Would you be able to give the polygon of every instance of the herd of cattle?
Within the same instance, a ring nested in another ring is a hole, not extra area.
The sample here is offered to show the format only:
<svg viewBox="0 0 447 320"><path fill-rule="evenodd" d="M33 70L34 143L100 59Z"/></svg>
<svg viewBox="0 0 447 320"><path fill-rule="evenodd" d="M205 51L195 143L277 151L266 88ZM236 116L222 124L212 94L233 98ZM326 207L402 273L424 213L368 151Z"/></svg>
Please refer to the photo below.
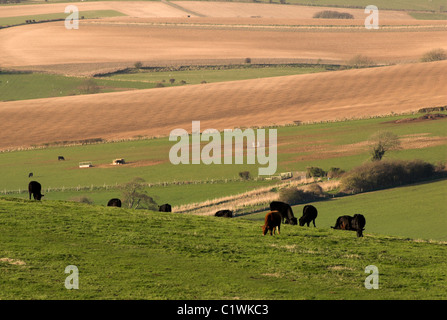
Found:
<svg viewBox="0 0 447 320"><path fill-rule="evenodd" d="M270 235L276 234L276 229L279 235L281 223L293 225L297 225L304 226L306 223L309 228L311 221L316 228L315 221L318 215L317 209L312 205L305 205L303 209L303 214L298 220L294 216L291 206L286 203L278 201L274 201L270 203L270 209L271 211L266 214L264 224L262 227L264 236L268 231ZM338 217L336 221L335 226L330 228L336 229L356 231L358 237L363 237L363 232L366 222L365 216L356 213L353 217L346 215ZM42 188L40 183L36 181L31 181L28 186L29 198L33 196L35 200L40 200L44 196L41 192ZM215 213L215 217L223 217L232 218L234 213L230 210L220 210ZM123 206L121 200L117 198L112 198L107 204L106 206L119 207ZM158 207L160 212L172 212L172 207L168 204L164 204Z"/></svg>

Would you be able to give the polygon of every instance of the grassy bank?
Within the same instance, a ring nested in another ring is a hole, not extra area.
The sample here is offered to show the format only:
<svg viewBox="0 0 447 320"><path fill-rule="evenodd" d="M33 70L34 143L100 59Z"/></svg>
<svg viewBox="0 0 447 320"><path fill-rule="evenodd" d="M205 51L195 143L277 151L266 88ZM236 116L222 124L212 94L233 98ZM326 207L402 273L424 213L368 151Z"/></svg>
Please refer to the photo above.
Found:
<svg viewBox="0 0 447 320"><path fill-rule="evenodd" d="M55 201L37 203L23 200L0 200L0 240L2 244L0 251L0 298L5 299L308 299L441 299L445 297L446 285L446 245L368 233L364 238L357 238L354 233L337 231L327 228L310 229L284 225L279 236L262 236L258 221L148 212L91 206ZM365 268L368 264L379 267L379 290L368 290L364 288ZM66 290L64 268L69 265L76 265L79 270L79 290Z"/></svg>

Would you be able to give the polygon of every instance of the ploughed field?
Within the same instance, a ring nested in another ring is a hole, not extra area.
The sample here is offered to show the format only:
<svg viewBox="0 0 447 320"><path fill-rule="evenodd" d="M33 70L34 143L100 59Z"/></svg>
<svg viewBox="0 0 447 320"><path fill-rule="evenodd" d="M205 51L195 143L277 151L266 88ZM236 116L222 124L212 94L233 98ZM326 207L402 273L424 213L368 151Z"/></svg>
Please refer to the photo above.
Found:
<svg viewBox="0 0 447 320"><path fill-rule="evenodd" d="M165 88L20 101L0 102L3 138L0 143L2 149L20 146L38 145L47 142L78 140L89 138L118 139L139 136L167 136L173 129L180 128L190 131L192 121L200 120L202 129L213 128L217 130L278 124L290 124L296 121L306 122L345 119L414 111L423 107L444 105L447 97L447 75L444 71L447 66L447 61L427 63L409 64L375 68L359 69L300 75Z"/></svg>

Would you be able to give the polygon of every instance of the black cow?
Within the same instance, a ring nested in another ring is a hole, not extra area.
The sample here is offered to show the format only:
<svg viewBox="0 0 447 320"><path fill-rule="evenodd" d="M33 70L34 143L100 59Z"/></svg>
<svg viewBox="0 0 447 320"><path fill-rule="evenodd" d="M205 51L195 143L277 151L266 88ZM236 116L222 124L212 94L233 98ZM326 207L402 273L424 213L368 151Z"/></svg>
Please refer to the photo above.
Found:
<svg viewBox="0 0 447 320"><path fill-rule="evenodd" d="M63 161L66 159L62 156L58 156L58 161Z"/></svg>
<svg viewBox="0 0 447 320"><path fill-rule="evenodd" d="M164 204L160 206L159 207L159 212L172 212L172 209L170 204Z"/></svg>
<svg viewBox="0 0 447 320"><path fill-rule="evenodd" d="M29 178L33 177L33 173L31 173L33 172L29 173Z"/></svg>
<svg viewBox="0 0 447 320"><path fill-rule="evenodd" d="M336 229L347 230L356 231L358 237L363 237L363 233L364 227L366 223L366 220L364 216L360 214L355 214L354 217L348 216L350 215L341 216L337 218L335 226L330 228Z"/></svg>
<svg viewBox="0 0 447 320"><path fill-rule="evenodd" d="M303 213L302 217L300 217L299 221L299 225L303 227L305 223L309 228L310 222L313 222L314 227L316 227L315 222L316 217L317 219L318 212L316 208L314 206L310 205L305 205L303 209Z"/></svg>
<svg viewBox="0 0 447 320"><path fill-rule="evenodd" d="M229 210L219 210L221 211L217 211L215 214L216 217L223 217L232 218L233 216L233 211Z"/></svg>
<svg viewBox="0 0 447 320"><path fill-rule="evenodd" d="M363 231L366 224L366 220L364 216L361 214L355 214L352 220L351 221L351 229L357 232L357 236L359 237L363 237Z"/></svg>
<svg viewBox="0 0 447 320"><path fill-rule="evenodd" d="M35 181L31 181L28 186L29 196L30 201L31 199L31 195L33 195L33 198L40 201L41 199L44 195L41 194L41 190L42 188L40 183Z"/></svg>
<svg viewBox="0 0 447 320"><path fill-rule="evenodd" d="M121 200L117 198L113 198L108 201L107 206L114 207L121 207L122 205L122 204Z"/></svg>
<svg viewBox="0 0 447 320"><path fill-rule="evenodd" d="M274 201L270 203L270 210L272 211L276 211L280 212L282 218L284 223L286 224L297 225L297 218L294 217L293 211L290 205L286 203L278 201Z"/></svg>

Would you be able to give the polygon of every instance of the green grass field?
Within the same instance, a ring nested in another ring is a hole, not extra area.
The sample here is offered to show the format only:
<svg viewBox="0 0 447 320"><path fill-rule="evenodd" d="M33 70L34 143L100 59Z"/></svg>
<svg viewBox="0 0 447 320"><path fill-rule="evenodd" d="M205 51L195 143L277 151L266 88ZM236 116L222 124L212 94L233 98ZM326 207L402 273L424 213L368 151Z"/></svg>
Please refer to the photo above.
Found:
<svg viewBox="0 0 447 320"><path fill-rule="evenodd" d="M89 78L70 77L52 74L32 73L16 73L0 72L0 101L8 101L21 100L67 96L72 95L87 94L84 84ZM156 84L152 83L132 81L120 81L104 79L93 79L94 83L98 86L98 93L130 90L154 88Z"/></svg>
<svg viewBox="0 0 447 320"><path fill-rule="evenodd" d="M447 10L446 4L444 0L419 1L420 0L397 0L393 1L381 0L377 0L373 2L366 0L287 0L286 3L306 5L321 6L329 6L355 8L364 8L367 6L372 4L376 6L380 9L407 10L435 11L439 11L440 7L443 6L443 10Z"/></svg>
<svg viewBox="0 0 447 320"><path fill-rule="evenodd" d="M59 13L52 13L48 14L32 15L12 17L6 17L0 18L0 26L15 25L25 24L27 20L35 20L36 22L44 20L65 19L69 14L63 12ZM93 10L91 11L79 11L79 18L81 19L82 15L85 19L101 18L105 17L126 16L120 12L113 10Z"/></svg>
<svg viewBox="0 0 447 320"><path fill-rule="evenodd" d="M152 82L155 83L164 81L168 84L170 79L175 79L175 83L179 84L182 80L189 84L200 84L203 80L208 83L252 79L261 78L292 75L322 72L327 71L329 67L316 65L314 66L277 66L255 67L245 66L219 70L207 68L203 68L198 70L176 71L151 72L143 71L135 73L124 73L112 75L106 78L118 80L126 80Z"/></svg>
<svg viewBox="0 0 447 320"><path fill-rule="evenodd" d="M331 70L337 67L320 65L301 66L280 66L260 67L238 66L220 70L203 67L193 71L151 72L144 71L128 73L119 73L106 77L87 78L73 77L52 74L16 72L12 71L0 71L0 101L8 101L55 97L84 94L154 88L159 86L168 87L190 84L198 84L203 81L212 82L232 81L250 79L320 72ZM94 91L85 91L85 84L88 80L92 81L99 87ZM182 85L181 80L187 82ZM173 83L168 80L175 79Z"/></svg>
<svg viewBox="0 0 447 320"><path fill-rule="evenodd" d="M442 241L447 241L447 213L446 206L447 184L446 179L434 182L430 182L348 196L329 200L311 203L318 209L318 216L316 220L316 228L329 228L334 225L337 218L343 215L353 215L357 213L363 214L366 218L366 234L374 233L406 237L414 239L432 239ZM257 221L262 224L266 212L244 216L241 218ZM301 217L304 204L292 207L295 217Z"/></svg>
<svg viewBox="0 0 447 320"><path fill-rule="evenodd" d="M108 208L55 201L0 200L0 273L1 299L213 299L262 299L444 299L446 290L447 245L440 243L431 243L381 235L368 232L364 238L357 238L354 232L342 232L328 228L312 228L283 225L280 235L263 237L258 222L245 219L228 219ZM79 271L79 290L67 290L64 285L67 275L63 272L68 265L75 265ZM375 265L379 271L379 290L369 290L364 287L367 265Z"/></svg>
<svg viewBox="0 0 447 320"><path fill-rule="evenodd" d="M33 172L35 179L41 182L44 188L114 185L129 181L134 177L141 177L151 183L163 182L207 180L216 179L236 179L241 171L248 171L256 178L259 165L242 164L238 165L172 165L169 160L169 150L175 144L166 138L147 140L140 140L67 147L53 147L23 151L0 153L0 170L2 177L0 184L0 193L4 190L26 189L29 180L28 173ZM400 136L446 137L447 133L445 129L446 120L440 120L398 124L389 122L396 119L410 117L409 115L369 119L284 127L278 128L278 165L277 172L298 171L305 171L307 166L318 166L327 171L332 167L338 167L346 171L370 159L368 148L360 148L350 152L335 152L343 146L359 144L365 141L374 133L381 130L391 131ZM389 152L385 157L391 159L419 159L434 163L445 160L447 156L447 145L442 144L432 146L408 148ZM130 165L112 166L112 159L124 158ZM91 161L95 167L87 169L79 169L78 164L82 161ZM336 150L319 155L320 151L310 151L306 148L315 148L315 150ZM65 156L66 161L57 161L59 155Z"/></svg>

